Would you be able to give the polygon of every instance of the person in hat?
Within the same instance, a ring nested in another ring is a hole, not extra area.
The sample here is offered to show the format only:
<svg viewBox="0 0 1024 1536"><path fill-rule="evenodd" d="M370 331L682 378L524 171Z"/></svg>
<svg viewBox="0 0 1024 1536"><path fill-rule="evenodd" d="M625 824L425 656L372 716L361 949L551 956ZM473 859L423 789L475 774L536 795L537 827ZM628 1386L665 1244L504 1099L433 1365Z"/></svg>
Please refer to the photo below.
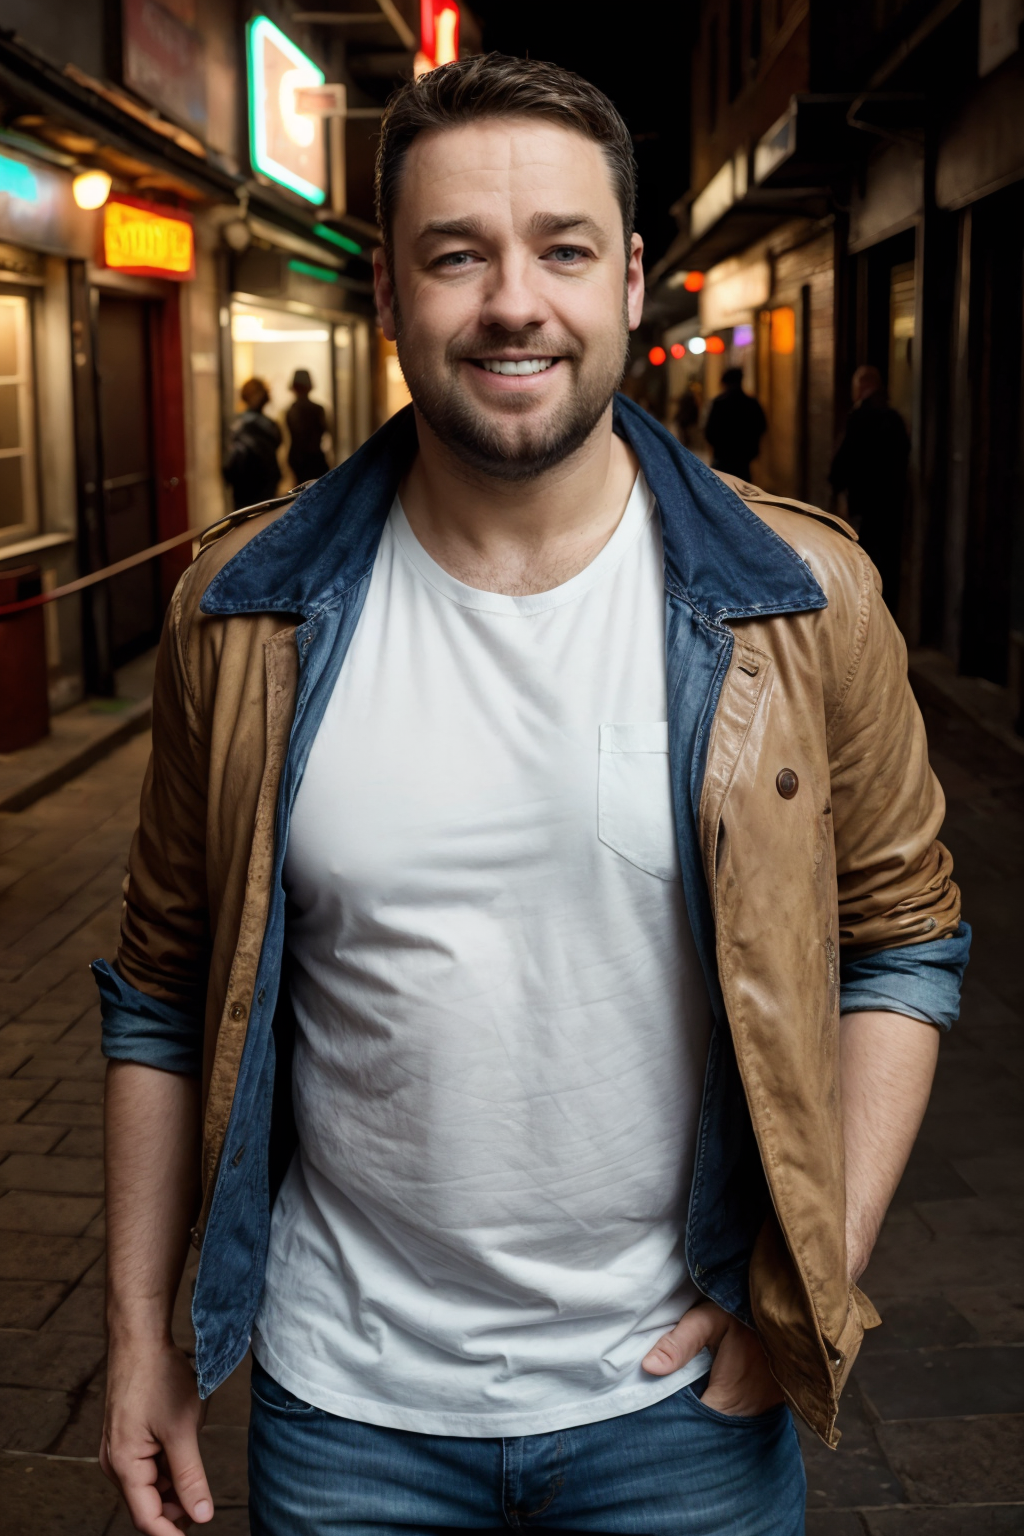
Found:
<svg viewBox="0 0 1024 1536"><path fill-rule="evenodd" d="M325 409L310 398L313 383L309 370L296 369L290 387L296 398L285 416L290 439L288 462L298 484L323 476L329 467L322 448L322 440L328 429Z"/></svg>

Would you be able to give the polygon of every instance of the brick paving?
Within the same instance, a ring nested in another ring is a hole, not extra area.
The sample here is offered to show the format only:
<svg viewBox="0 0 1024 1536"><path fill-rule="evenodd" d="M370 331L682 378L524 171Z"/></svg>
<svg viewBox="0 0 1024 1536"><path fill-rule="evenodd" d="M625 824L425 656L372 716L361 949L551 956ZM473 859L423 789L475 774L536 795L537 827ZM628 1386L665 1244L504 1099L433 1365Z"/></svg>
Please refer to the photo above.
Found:
<svg viewBox="0 0 1024 1536"><path fill-rule="evenodd" d="M0 814L0 1504L4 1536L127 1536L133 1527L97 1464L104 1387L102 1109L104 1070L95 986L86 967L98 955L112 955L116 944L126 852L136 822L139 790L149 751L149 735L137 737L54 793L18 814ZM203 1448L218 1510L214 1526L222 1536L247 1534L245 1459L247 1391L244 1367L211 1400ZM189 1341L187 1274L176 1310L176 1333L183 1344Z"/></svg>
<svg viewBox="0 0 1024 1536"><path fill-rule="evenodd" d="M1024 760L942 712L928 711L934 761L950 802L946 830L977 936L961 1022L943 1046L937 1083L923 1131L864 1283L887 1321L868 1338L841 1412L842 1446L832 1455L807 1436L808 1536L1003 1536L1024 1532L1024 1156L1024 981L1015 940L1024 897ZM132 1528L96 1463L103 1392L101 1105L103 1073L98 1014L87 961L114 951L124 863L149 742L140 736L26 811L0 816L0 1502L5 1536L125 1536ZM245 1366L213 1397L203 1444L218 1510L213 1528L223 1536L245 1534ZM175 1317L180 1339L188 1338L187 1275Z"/></svg>

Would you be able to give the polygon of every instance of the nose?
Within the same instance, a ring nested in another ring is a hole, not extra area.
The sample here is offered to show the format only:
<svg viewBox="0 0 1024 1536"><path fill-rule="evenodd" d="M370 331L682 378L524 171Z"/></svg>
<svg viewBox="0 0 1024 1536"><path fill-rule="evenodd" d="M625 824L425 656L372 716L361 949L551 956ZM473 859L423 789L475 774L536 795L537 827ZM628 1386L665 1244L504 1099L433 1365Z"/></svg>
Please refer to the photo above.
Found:
<svg viewBox="0 0 1024 1536"><path fill-rule="evenodd" d="M535 261L531 253L510 252L494 262L489 273L480 319L481 326L499 328L512 333L543 325L550 317L549 307L541 291L540 274L536 272Z"/></svg>

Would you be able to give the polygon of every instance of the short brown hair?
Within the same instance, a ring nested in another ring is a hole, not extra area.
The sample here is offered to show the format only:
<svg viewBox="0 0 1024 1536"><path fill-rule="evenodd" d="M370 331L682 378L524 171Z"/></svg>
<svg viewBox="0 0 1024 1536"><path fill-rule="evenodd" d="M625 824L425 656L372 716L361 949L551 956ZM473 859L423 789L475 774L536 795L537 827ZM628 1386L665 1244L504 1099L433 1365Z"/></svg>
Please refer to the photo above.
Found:
<svg viewBox="0 0 1024 1536"><path fill-rule="evenodd" d="M551 63L492 53L462 59L439 67L399 88L390 98L383 116L376 162L376 207L388 268L392 267L392 233L394 212L405 158L414 139L426 130L455 127L488 118L516 116L544 119L579 133L600 145L607 159L622 216L627 255L634 226L636 194L636 173L631 136L619 112L605 94L580 76Z"/></svg>
<svg viewBox="0 0 1024 1536"><path fill-rule="evenodd" d="M251 409L261 409L264 404L268 403L270 396L269 388L263 380L254 376L242 384L239 393L244 403Z"/></svg>

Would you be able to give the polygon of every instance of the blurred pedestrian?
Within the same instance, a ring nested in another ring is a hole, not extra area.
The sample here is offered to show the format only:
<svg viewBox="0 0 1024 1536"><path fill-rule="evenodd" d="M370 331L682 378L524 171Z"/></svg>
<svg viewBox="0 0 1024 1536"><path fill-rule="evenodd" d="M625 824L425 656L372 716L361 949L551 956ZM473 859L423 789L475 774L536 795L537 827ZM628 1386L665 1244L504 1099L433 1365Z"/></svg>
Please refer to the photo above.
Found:
<svg viewBox="0 0 1024 1536"><path fill-rule="evenodd" d="M296 484L318 478L327 472L329 467L322 448L322 440L328 428L324 407L309 398L314 383L308 370L299 369L295 371L290 387L296 398L286 414L286 422L290 436L288 463L295 477Z"/></svg>
<svg viewBox="0 0 1024 1536"><path fill-rule="evenodd" d="M282 439L280 427L263 412L270 399L270 391L262 379L252 377L241 386L240 395L247 409L232 421L229 452L223 468L224 479L232 486L235 509L251 506L276 497L280 480L280 470L277 455Z"/></svg>
<svg viewBox="0 0 1024 1536"><path fill-rule="evenodd" d="M910 442L901 414L889 405L879 370L867 364L856 369L852 382L852 407L843 438L833 458L828 478L835 492L846 492L848 513L858 530L862 545L876 566L882 579L884 597L889 609L895 612L899 591L903 520Z"/></svg>
<svg viewBox="0 0 1024 1536"><path fill-rule="evenodd" d="M677 401L673 419L675 434L682 444L689 448L693 447L700 416L700 401L694 388L691 383L683 391Z"/></svg>
<svg viewBox="0 0 1024 1536"><path fill-rule="evenodd" d="M723 389L713 402L705 428L705 435L713 451L712 468L749 480L751 462L759 455L761 439L768 425L763 409L757 399L743 391L743 371L737 367L726 369L722 376Z"/></svg>

